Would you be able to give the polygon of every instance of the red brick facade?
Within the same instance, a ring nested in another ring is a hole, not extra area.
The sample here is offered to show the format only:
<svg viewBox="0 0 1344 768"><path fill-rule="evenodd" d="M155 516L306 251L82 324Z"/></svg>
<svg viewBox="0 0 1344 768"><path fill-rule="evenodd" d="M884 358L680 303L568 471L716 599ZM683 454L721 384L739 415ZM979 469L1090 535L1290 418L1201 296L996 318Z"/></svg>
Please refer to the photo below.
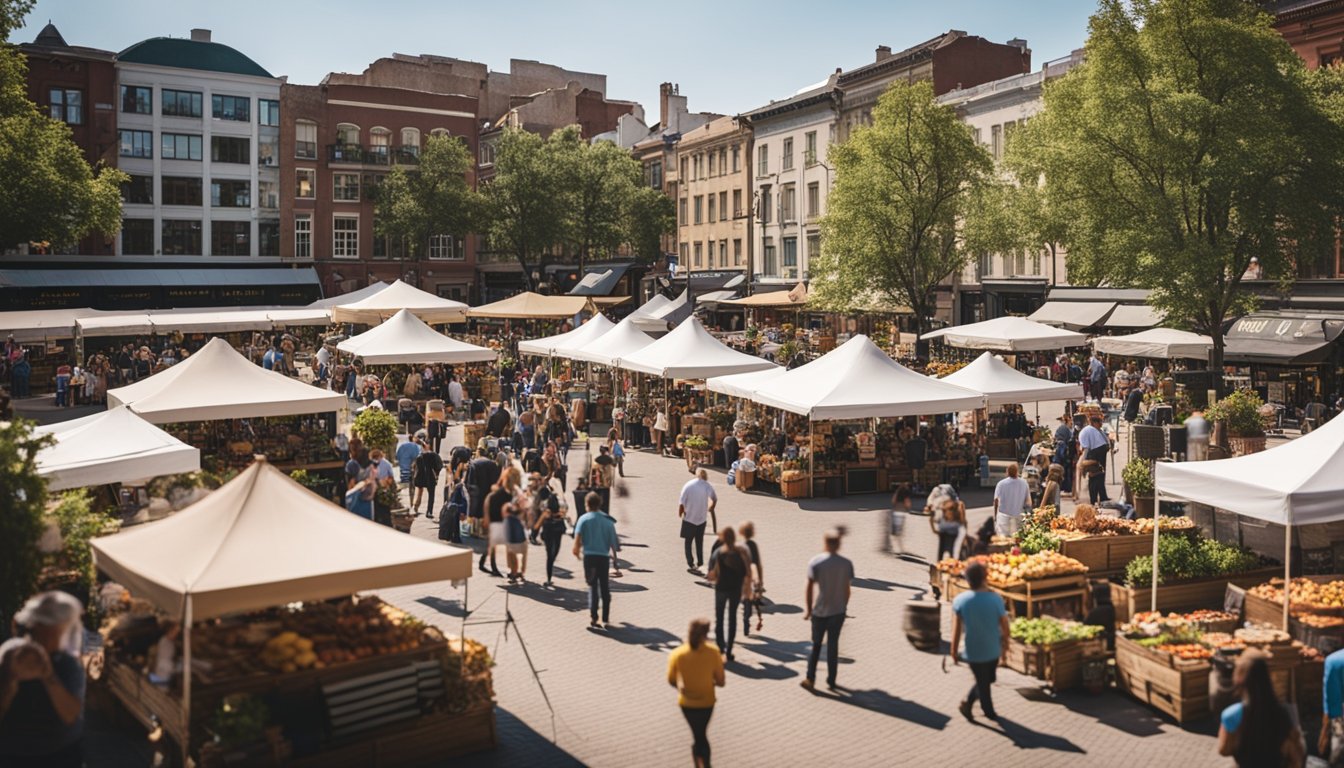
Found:
<svg viewBox="0 0 1344 768"><path fill-rule="evenodd" d="M1318 2L1286 2L1278 4L1282 9L1277 14L1275 27L1310 69L1344 61L1344 0L1318 0Z"/></svg>

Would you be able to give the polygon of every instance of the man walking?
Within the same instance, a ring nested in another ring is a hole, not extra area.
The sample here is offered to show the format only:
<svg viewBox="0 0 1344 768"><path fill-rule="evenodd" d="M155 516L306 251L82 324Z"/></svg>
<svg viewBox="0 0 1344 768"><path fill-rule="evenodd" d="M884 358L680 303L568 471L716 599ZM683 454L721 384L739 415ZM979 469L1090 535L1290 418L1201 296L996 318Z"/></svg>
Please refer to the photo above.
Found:
<svg viewBox="0 0 1344 768"><path fill-rule="evenodd" d="M585 580L589 588L588 598L590 615L590 627L598 628L609 624L611 603L610 578L609 570L616 559L619 544L614 519L602 511L602 498L595 493L589 493L585 499L586 513L578 521L575 528L574 556L583 560ZM602 608L600 625L598 610L599 598Z"/></svg>
<svg viewBox="0 0 1344 768"><path fill-rule="evenodd" d="M950 650L955 665L965 660L971 668L975 682L966 699L961 702L958 710L969 720L973 720L972 706L978 700L985 717L997 719L991 695L991 687L996 679L996 670L1002 655L1006 653L1009 630L1007 612L1002 598L987 588L987 570L983 563L976 561L967 566L964 574L971 591L960 594L953 601L954 622ZM964 651L959 654L963 633L965 637Z"/></svg>
<svg viewBox="0 0 1344 768"><path fill-rule="evenodd" d="M1106 481L1105 470L1107 457L1110 451L1110 440L1101 429L1102 421L1101 416L1093 415L1089 424L1080 431L1078 440L1083 461L1079 463L1087 474L1089 501L1094 505L1109 500L1105 487Z"/></svg>
<svg viewBox="0 0 1344 768"><path fill-rule="evenodd" d="M701 467L696 469L696 476L686 483L682 488L679 500L678 516L681 520L681 536L684 540L685 556L689 572L697 573L704 564L703 549L703 539L707 523L713 518L713 531L717 534L717 524L715 514L717 499L716 493L707 479L707 470ZM692 559L692 547L694 543L694 559Z"/></svg>
<svg viewBox="0 0 1344 768"><path fill-rule="evenodd" d="M1088 375L1092 399L1100 402L1104 393L1107 374L1105 366L1101 361L1095 352L1089 360Z"/></svg>
<svg viewBox="0 0 1344 768"><path fill-rule="evenodd" d="M1191 461L1202 461L1207 460L1210 435L1210 425L1201 410L1195 410L1185 421L1187 440L1187 458Z"/></svg>
<svg viewBox="0 0 1344 768"><path fill-rule="evenodd" d="M1019 467L1015 462L1007 466L1007 477L999 481L995 488L993 503L995 515L995 533L1000 536L1012 536L1020 529L1022 512L1027 507L1030 491L1027 482L1019 477Z"/></svg>
<svg viewBox="0 0 1344 768"><path fill-rule="evenodd" d="M496 438L506 438L510 436L512 428L513 418L506 406L506 402L501 400L494 412L489 417L487 424L487 434Z"/></svg>
<svg viewBox="0 0 1344 768"><path fill-rule="evenodd" d="M485 498L501 477L501 470L496 460L492 457L483 439L478 448L479 455L468 464L465 482L468 499L468 514L475 535L481 535L480 529L484 514Z"/></svg>
<svg viewBox="0 0 1344 768"><path fill-rule="evenodd" d="M852 561L838 554L843 534L841 529L832 529L824 535L825 552L816 556L809 562L805 601L805 620L811 621L812 646L805 677L800 685L811 691L815 684L816 672L823 640L827 649L827 687L835 689L838 660L838 640L844 621L854 573Z"/></svg>

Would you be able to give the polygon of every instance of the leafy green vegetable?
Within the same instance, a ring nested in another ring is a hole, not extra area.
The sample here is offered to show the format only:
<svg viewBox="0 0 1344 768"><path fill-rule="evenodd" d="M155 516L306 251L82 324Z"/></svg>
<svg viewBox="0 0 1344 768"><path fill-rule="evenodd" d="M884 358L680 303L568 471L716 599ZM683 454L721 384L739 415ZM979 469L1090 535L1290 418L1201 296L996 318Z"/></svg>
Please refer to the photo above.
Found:
<svg viewBox="0 0 1344 768"><path fill-rule="evenodd" d="M1159 584L1240 573L1258 567L1260 563L1259 557L1248 550L1207 539L1195 541L1184 535L1170 534L1159 537ZM1152 579L1152 557L1147 555L1134 558L1126 567L1126 582L1130 587L1151 585Z"/></svg>
<svg viewBox="0 0 1344 768"><path fill-rule="evenodd" d="M1010 636L1029 645L1049 645L1069 640L1090 639L1099 635L1103 630L1102 626L1085 625L1078 622L1058 620L1052 617L1045 616L1038 618L1030 618L1021 617L1014 619L1010 625Z"/></svg>

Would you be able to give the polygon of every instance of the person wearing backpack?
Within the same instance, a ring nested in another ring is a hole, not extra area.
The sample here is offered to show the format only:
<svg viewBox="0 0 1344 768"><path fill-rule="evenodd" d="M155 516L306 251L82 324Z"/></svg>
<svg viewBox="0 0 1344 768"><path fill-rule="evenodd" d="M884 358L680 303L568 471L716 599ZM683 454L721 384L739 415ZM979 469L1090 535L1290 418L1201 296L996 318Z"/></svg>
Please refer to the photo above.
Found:
<svg viewBox="0 0 1344 768"><path fill-rule="evenodd" d="M715 585L715 630L716 644L729 662L734 658L732 649L737 629L737 612L740 602L751 599L752 589L751 556L747 549L737 543L736 531L729 525L719 532L719 546L711 555L706 579ZM725 634L725 610L727 615L727 625Z"/></svg>

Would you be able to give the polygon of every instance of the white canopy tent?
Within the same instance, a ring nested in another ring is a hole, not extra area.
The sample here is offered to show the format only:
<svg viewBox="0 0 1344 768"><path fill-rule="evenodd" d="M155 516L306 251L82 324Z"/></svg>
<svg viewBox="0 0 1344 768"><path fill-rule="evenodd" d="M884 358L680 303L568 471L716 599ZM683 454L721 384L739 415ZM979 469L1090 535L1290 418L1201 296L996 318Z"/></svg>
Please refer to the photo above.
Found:
<svg viewBox="0 0 1344 768"><path fill-rule="evenodd" d="M1114 302L1087 302L1047 301L1027 318L1032 321L1073 330L1081 330L1101 325L1103 320L1109 316L1117 306Z"/></svg>
<svg viewBox="0 0 1344 768"><path fill-rule="evenodd" d="M200 450L184 443L138 416L123 406L81 418L34 428L37 435L52 435L57 442L42 449L36 457L38 474L47 478L49 490L61 490L135 480L163 475L193 472L200 469Z"/></svg>
<svg viewBox="0 0 1344 768"><path fill-rule="evenodd" d="M984 394L989 406L1059 400L1081 400L1083 396L1082 384L1076 383L1061 383L1039 378L1020 372L990 352L984 352L980 357L962 369L943 377L941 381L954 384Z"/></svg>
<svg viewBox="0 0 1344 768"><path fill-rule="evenodd" d="M184 651L183 722L190 722L191 686L191 626L196 621L299 601L321 600L371 590L446 580L466 580L471 574L472 552L468 549L424 541L358 517L312 493L268 463L258 461L209 496L167 519L90 541L98 569L182 623Z"/></svg>
<svg viewBox="0 0 1344 768"><path fill-rule="evenodd" d="M599 337L576 349L570 349L557 353L564 357L614 367L622 359L653 343L653 339L636 327L637 315L632 314L616 324L610 330Z"/></svg>
<svg viewBox="0 0 1344 768"><path fill-rule="evenodd" d="M711 336L698 319L692 316L684 320L669 333L630 355L621 358L618 362L620 368L670 379L683 379L700 380L716 376L762 370L777 367L772 362L733 349Z"/></svg>
<svg viewBox="0 0 1344 768"><path fill-rule="evenodd" d="M1118 304L1101 325L1105 328L1147 329L1159 325L1164 319L1163 315L1148 304Z"/></svg>
<svg viewBox="0 0 1344 768"><path fill-rule="evenodd" d="M681 294L670 300L664 299L659 307L650 308L660 296L656 297L631 315L637 328L647 333L662 333L668 331L669 325L678 324L693 312L693 303L687 290L683 290Z"/></svg>
<svg viewBox="0 0 1344 768"><path fill-rule="evenodd" d="M1260 520L1285 526L1284 568L1285 578L1284 630L1287 629L1289 610L1287 595L1293 526L1344 521L1344 506L1339 502L1344 496L1344 418L1335 418L1312 432L1263 452L1220 460L1175 463L1159 462L1155 464L1154 485L1159 507L1162 497L1204 504ZM1158 537L1154 533L1154 563L1157 558Z"/></svg>
<svg viewBox="0 0 1344 768"><path fill-rule="evenodd" d="M21 343L38 342L47 339L68 339L74 337L77 319L105 314L99 310L84 308L68 309L33 310L0 312L0 337L14 336L15 340Z"/></svg>
<svg viewBox="0 0 1344 768"><path fill-rule="evenodd" d="M980 393L911 371L893 360L864 335L856 336L820 358L776 377L754 392L751 399L762 404L807 416L812 420L855 419L912 416L976 409L984 407L985 397Z"/></svg>
<svg viewBox="0 0 1344 768"><path fill-rule="evenodd" d="M1206 360L1213 345L1211 337L1190 332L1167 328L1154 328L1130 335L1120 336L1099 336L1092 339L1092 344L1097 353L1121 356L1160 359L1171 359L1176 358Z"/></svg>
<svg viewBox="0 0 1344 768"><path fill-rule="evenodd" d="M337 344L338 350L361 358L366 364L375 365L393 364L460 363L495 360L497 356L495 350L466 343L444 335L431 328L409 310L401 310L385 322Z"/></svg>
<svg viewBox="0 0 1344 768"><path fill-rule="evenodd" d="M236 351L223 338L214 338L195 354L177 364L146 379L108 392L109 408L124 404L149 421L157 424L188 421L280 416L337 411L348 405L343 393L323 390L253 364Z"/></svg>
<svg viewBox="0 0 1344 768"><path fill-rule="evenodd" d="M459 322L464 319L468 305L432 294L398 280L375 293L353 302L338 305L332 308L332 320L336 322L346 322L375 325L391 317L403 309L409 310L427 323L448 323Z"/></svg>
<svg viewBox="0 0 1344 768"><path fill-rule="evenodd" d="M75 322L79 335L83 337L132 336L153 334L154 325L149 313L141 313L106 313L80 318Z"/></svg>
<svg viewBox="0 0 1344 768"><path fill-rule="evenodd" d="M645 303L631 313L652 316L664 308L671 303L671 299L660 293L656 294Z"/></svg>
<svg viewBox="0 0 1344 768"><path fill-rule="evenodd" d="M707 379L706 388L711 391L739 398L751 399L756 390L761 388L778 377L789 371L780 365L762 370L714 377Z"/></svg>
<svg viewBox="0 0 1344 768"><path fill-rule="evenodd" d="M949 345L962 348L1016 352L1057 350L1085 345L1087 337L1082 333L1056 328L1021 317L1002 317L991 320L936 330L923 336L924 339L942 338Z"/></svg>
<svg viewBox="0 0 1344 768"><path fill-rule="evenodd" d="M339 305L352 304L376 294L386 288L387 284L381 280L363 288L336 296L315 301L308 305L309 308L330 309Z"/></svg>
<svg viewBox="0 0 1344 768"><path fill-rule="evenodd" d="M519 353L545 356L558 355L564 356L564 352L578 349L597 339L617 325L603 315L598 313L578 327L564 333L538 339L522 341L518 345Z"/></svg>

